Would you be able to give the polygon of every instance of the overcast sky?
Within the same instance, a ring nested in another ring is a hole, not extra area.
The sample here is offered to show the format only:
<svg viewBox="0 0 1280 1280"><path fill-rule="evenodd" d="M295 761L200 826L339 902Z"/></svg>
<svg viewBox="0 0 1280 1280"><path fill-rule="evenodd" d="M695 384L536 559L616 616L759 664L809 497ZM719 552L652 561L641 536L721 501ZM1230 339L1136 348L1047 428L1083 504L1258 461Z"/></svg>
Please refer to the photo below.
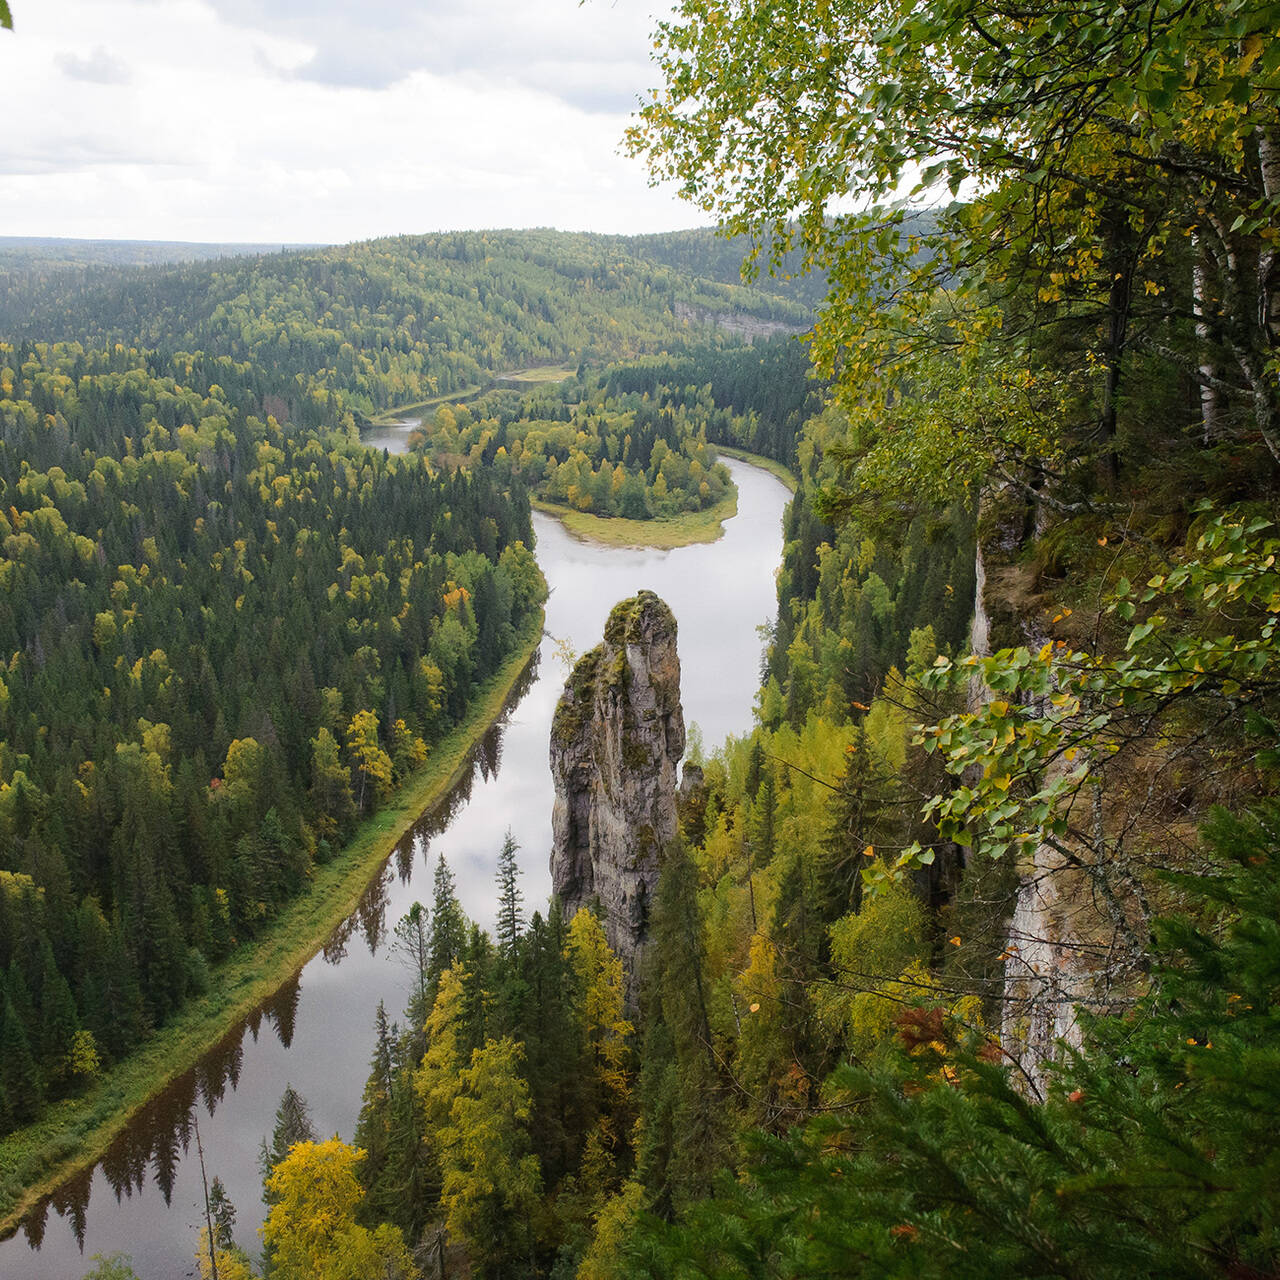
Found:
<svg viewBox="0 0 1280 1280"><path fill-rule="evenodd" d="M620 155L620 138L639 95L655 81L648 59L656 0L307 0L10 0L16 29L0 38L0 234L201 241L336 242L439 229L542 226L630 233L698 225L706 220L668 191L649 189L642 164Z"/></svg>

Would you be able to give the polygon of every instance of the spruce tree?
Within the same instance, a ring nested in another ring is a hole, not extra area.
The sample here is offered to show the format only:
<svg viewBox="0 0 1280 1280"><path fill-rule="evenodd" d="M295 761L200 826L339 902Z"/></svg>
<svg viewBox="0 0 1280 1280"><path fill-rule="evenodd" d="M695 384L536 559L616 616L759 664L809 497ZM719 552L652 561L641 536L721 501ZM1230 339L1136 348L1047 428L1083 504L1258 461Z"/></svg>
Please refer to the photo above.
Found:
<svg viewBox="0 0 1280 1280"><path fill-rule="evenodd" d="M291 1147L300 1142L315 1142L318 1136L310 1119L308 1106L305 1099L287 1083L276 1113L270 1146L264 1137L260 1145L259 1166L265 1183L274 1168L282 1162L288 1154ZM272 1203L264 1189L264 1198L268 1204Z"/></svg>
<svg viewBox="0 0 1280 1280"><path fill-rule="evenodd" d="M429 977L430 993L433 999L441 975L461 957L466 940L466 919L457 898L454 877L441 851L434 873Z"/></svg>
<svg viewBox="0 0 1280 1280"><path fill-rule="evenodd" d="M500 951L507 957L513 956L523 928L523 918L521 912L522 895L518 883L521 872L516 857L519 847L508 827L498 859L497 868L498 896L496 923L497 938Z"/></svg>
<svg viewBox="0 0 1280 1280"><path fill-rule="evenodd" d="M44 1085L26 1031L12 1001L4 991L0 989L0 1085L3 1089L8 1110L16 1121L24 1122L35 1117L44 1100Z"/></svg>
<svg viewBox="0 0 1280 1280"><path fill-rule="evenodd" d="M1156 922L1149 991L1123 1014L1087 1019L1084 1045L1066 1052L1043 1103L1030 1099L999 1045L928 1006L904 1009L897 1019L896 1049L875 1071L844 1065L826 1085L828 1110L784 1139L753 1138L747 1170L672 1228L646 1229L632 1245L631 1276L736 1277L765 1274L785 1280L821 1275L919 1280L1024 1280L1028 1277L1077 1277L1090 1280L1202 1280L1275 1275L1280 1267L1280 1156L1274 1138L1280 1118L1280 808L1273 802L1242 818L1216 812L1205 829L1214 863L1204 875L1171 877L1196 913Z"/></svg>

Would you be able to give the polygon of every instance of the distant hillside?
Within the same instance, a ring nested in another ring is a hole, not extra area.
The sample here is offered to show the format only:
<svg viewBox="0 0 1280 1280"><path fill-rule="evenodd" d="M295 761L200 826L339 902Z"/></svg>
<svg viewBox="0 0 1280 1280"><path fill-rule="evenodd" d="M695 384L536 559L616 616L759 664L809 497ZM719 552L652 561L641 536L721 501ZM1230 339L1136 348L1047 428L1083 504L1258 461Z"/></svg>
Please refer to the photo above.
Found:
<svg viewBox="0 0 1280 1280"><path fill-rule="evenodd" d="M251 364L264 383L296 413L301 401L338 395L358 413L474 387L504 370L547 364L602 363L665 351L717 329L726 343L745 333L806 329L811 321L808 300L796 284L766 279L750 289L729 276L727 250L709 231L635 238L529 230L403 236L344 246L155 266L90 265L37 270L0 266L0 337L10 340L69 341L221 356Z"/></svg>
<svg viewBox="0 0 1280 1280"><path fill-rule="evenodd" d="M310 247L298 245L231 243L210 243L171 241L99 240L47 237L0 236L0 265L11 267L15 265L36 266L43 268L92 265L137 266L206 260L250 254L272 253L291 248Z"/></svg>

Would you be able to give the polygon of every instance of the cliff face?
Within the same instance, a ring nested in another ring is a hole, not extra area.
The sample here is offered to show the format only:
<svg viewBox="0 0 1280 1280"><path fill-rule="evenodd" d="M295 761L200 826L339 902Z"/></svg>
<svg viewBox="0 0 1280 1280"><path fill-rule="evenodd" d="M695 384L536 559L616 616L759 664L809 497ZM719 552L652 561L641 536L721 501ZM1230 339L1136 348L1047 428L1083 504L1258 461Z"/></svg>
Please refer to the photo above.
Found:
<svg viewBox="0 0 1280 1280"><path fill-rule="evenodd" d="M1077 1011L1083 1007L1103 1012L1107 970L1115 974L1127 966L1125 943L1098 904L1115 896L1116 886L1107 883L1109 869L1085 848L1074 849L1074 866L1054 845L1042 844L1018 869L1018 882L1011 902L1004 949L1000 1017L1000 1046L1021 1069L1021 1080L1033 1095L1044 1097L1050 1064L1061 1055L1060 1042L1077 1048L1083 1040ZM979 656L989 656L994 648L1027 645L1034 653L1050 638L1044 629L1052 601L1037 592L1030 569L1016 558L1025 537L1042 531L1038 523L1018 529L1023 514L1015 504L1011 513L988 498L987 536L977 548L977 586L970 648ZM976 676L969 689L970 710L991 699L991 692ZM1057 761L1051 769L1066 768L1065 761Z"/></svg>
<svg viewBox="0 0 1280 1280"><path fill-rule="evenodd" d="M568 919L581 907L598 900L603 912L608 942L624 963L630 989L648 933L649 904L657 883L660 850L677 835L676 770L685 745L675 621L670 609L654 594L646 591L614 607L606 625L603 644L579 659L565 687L553 720L550 756L555 789L551 866L553 885Z"/></svg>

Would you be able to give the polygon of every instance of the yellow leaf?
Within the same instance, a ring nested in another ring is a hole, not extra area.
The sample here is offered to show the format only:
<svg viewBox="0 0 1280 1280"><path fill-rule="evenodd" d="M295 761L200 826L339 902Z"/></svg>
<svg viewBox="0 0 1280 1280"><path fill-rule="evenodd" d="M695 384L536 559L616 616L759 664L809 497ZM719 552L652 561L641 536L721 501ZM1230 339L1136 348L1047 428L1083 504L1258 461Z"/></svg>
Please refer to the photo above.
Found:
<svg viewBox="0 0 1280 1280"><path fill-rule="evenodd" d="M1244 72L1249 72L1263 50L1263 38L1260 32L1253 32L1244 39L1241 46L1240 68Z"/></svg>

